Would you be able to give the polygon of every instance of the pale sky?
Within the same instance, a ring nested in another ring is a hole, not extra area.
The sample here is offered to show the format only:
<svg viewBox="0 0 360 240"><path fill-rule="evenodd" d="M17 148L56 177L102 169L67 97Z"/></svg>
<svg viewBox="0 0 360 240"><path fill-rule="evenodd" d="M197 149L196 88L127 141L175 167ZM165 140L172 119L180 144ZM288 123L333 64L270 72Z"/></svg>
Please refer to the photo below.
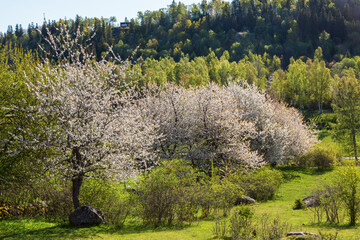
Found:
<svg viewBox="0 0 360 240"><path fill-rule="evenodd" d="M0 15L0 32L6 32L9 25L12 25L14 30L16 24L21 24L25 30L31 22L41 24L43 23L43 19L44 13L47 20L71 19L75 19L76 15L89 18L94 17L101 17L108 18L111 16L116 16L118 23L124 20L126 16L129 19L137 17L137 11L156 10L166 7L171 4L172 0L0 0L0 6L1 10ZM201 0L182 0L180 1L186 5L197 4L201 2Z"/></svg>

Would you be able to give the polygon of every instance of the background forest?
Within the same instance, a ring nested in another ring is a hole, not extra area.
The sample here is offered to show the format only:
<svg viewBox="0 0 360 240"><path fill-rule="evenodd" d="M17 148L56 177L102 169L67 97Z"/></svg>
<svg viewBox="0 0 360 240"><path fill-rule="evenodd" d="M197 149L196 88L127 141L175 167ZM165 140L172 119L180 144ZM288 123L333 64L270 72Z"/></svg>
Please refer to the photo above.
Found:
<svg viewBox="0 0 360 240"><path fill-rule="evenodd" d="M81 40L85 44L91 44L89 51L95 53L98 60L105 55L109 46L113 46L113 51L123 59L138 59L134 67L138 68L139 74L144 76L144 81L152 81L160 85L170 81L186 86L204 85L211 81L222 85L227 83L229 79L242 79L263 89L267 89L272 96L300 109L313 110L331 107L329 90L333 77L353 76L358 77L360 69L359 58L355 56L360 54L360 1L321 1L317 0L303 1L244 1L236 0L229 2L216 0L188 6L174 1L166 8L154 11L139 12L137 19L125 20L129 23L128 27L119 27L114 16L107 19L90 19L77 16L75 20L61 20L46 23L52 33L57 35L60 22L68 25L74 35L78 29L85 33ZM14 30L10 25L7 32L0 35L1 48L20 46L25 49L36 51L39 46L46 46L46 30L45 23L41 26L29 25L26 31L17 24ZM95 37L91 38L95 32Z"/></svg>

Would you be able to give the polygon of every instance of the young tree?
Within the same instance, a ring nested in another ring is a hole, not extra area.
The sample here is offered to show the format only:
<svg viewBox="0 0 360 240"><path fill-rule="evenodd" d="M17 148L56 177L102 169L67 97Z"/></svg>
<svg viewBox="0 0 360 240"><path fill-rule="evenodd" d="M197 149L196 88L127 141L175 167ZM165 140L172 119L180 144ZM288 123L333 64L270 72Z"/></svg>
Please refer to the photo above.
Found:
<svg viewBox="0 0 360 240"><path fill-rule="evenodd" d="M35 71L36 59L33 53L24 51L20 48L8 48L0 50L0 160L0 185L4 186L13 182L22 184L25 183L38 172L40 165L38 159L40 155L44 155L46 152L37 152L29 151L19 148L19 143L13 135L21 135L25 138L29 137L30 130L27 133L22 132L21 128L26 128L34 131L34 123L25 115L20 112L13 111L12 107L23 108L29 103L34 103L34 98L28 90L25 83L25 77L24 72L26 72L29 81L36 81L36 75Z"/></svg>
<svg viewBox="0 0 360 240"><path fill-rule="evenodd" d="M349 224L355 226L358 215L360 211L360 196L359 192L360 182L360 173L355 165L348 165L339 169L336 178L335 185L338 187L340 195L345 205L350 220Z"/></svg>
<svg viewBox="0 0 360 240"><path fill-rule="evenodd" d="M311 65L310 70L310 86L312 90L312 93L318 105L319 113L320 114L322 113L323 105L323 103L329 99L330 97L330 92L331 84L333 80L330 74L330 71L326 66L324 61L319 59L322 55L321 48L318 48L316 52L315 51L315 55L319 55L318 56Z"/></svg>
<svg viewBox="0 0 360 240"><path fill-rule="evenodd" d="M125 66L118 66L103 59L97 63L93 56L87 54L82 46L77 42L79 35L74 40L70 38L66 29L61 29L60 38L56 38L50 34L48 41L52 48L53 57L59 60L57 65L53 66L48 58L43 63L38 65L40 77L36 83L27 82L29 88L36 98L37 105L28 106L24 111L37 123L40 134L33 135L31 139L22 139L18 136L28 148L47 149L52 152L52 156L44 160L47 164L48 168L71 178L73 190L73 202L75 209L81 205L78 197L82 183L85 177L107 177L123 179L136 172L139 161L143 161L146 168L146 162L154 157L149 151L157 138L154 122L146 117L146 109L141 108L139 97L133 87L126 85L123 78ZM122 87L119 91L119 84L123 82Z"/></svg>
<svg viewBox="0 0 360 240"><path fill-rule="evenodd" d="M357 161L357 137L360 125L360 85L352 69L349 69L348 75L341 78L336 81L333 87L333 103L332 105L334 110L337 115L336 136L341 140L352 145L352 149L354 153L355 158Z"/></svg>

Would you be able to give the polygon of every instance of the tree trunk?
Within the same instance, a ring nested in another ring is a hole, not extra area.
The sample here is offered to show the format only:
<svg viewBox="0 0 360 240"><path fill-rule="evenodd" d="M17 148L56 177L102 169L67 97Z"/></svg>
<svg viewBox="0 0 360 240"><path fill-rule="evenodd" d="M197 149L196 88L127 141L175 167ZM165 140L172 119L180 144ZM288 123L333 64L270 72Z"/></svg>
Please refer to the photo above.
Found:
<svg viewBox="0 0 360 240"><path fill-rule="evenodd" d="M354 152L356 163L358 162L357 153L357 148L356 137L356 133L353 125L352 127L352 132L351 130L352 134L353 142Z"/></svg>
<svg viewBox="0 0 360 240"><path fill-rule="evenodd" d="M72 190L72 195L74 207L76 210L80 205L79 196L80 192L80 188L82 184L84 175L85 174L81 171L73 175L72 180L73 187ZM77 147L75 147L72 152L75 157L74 168L75 171L82 167L82 157L80 151L81 150Z"/></svg>
<svg viewBox="0 0 360 240"><path fill-rule="evenodd" d="M320 116L322 113L322 108L321 97L319 96L318 104L319 112Z"/></svg>
<svg viewBox="0 0 360 240"><path fill-rule="evenodd" d="M353 186L352 188L350 204L349 203L350 207L350 225L353 226L356 224L356 217L357 213L356 204L356 187Z"/></svg>
<svg viewBox="0 0 360 240"><path fill-rule="evenodd" d="M79 197L80 189L80 188L82 184L83 179L83 175L79 174L81 175L74 176L72 180L72 185L73 183L72 190L72 195L74 207L76 210L80 205Z"/></svg>

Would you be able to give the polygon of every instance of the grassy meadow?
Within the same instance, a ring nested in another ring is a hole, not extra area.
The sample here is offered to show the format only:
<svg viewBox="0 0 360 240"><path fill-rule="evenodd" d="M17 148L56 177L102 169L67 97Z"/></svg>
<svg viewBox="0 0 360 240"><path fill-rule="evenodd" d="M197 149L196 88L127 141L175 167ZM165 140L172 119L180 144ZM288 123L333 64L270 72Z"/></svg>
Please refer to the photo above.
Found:
<svg viewBox="0 0 360 240"><path fill-rule="evenodd" d="M0 239L214 239L213 229L216 221L214 218L203 219L186 226L177 226L153 228L154 227L142 227L141 220L131 219L126 222L123 228L118 229L110 225L103 225L87 228L75 228L65 224L46 222L40 219L32 219L20 218L0 221ZM319 224L314 221L314 214L311 209L299 210L293 210L294 203L296 199L302 199L310 195L313 189L315 189L322 183L332 178L337 169L322 171L312 168L285 167L280 169L284 176L284 182L281 186L274 200L261 203L257 203L251 207L255 212L255 218L259 217L263 214L267 214L271 217L279 217L282 221L286 221L291 227L291 231L306 231L308 232L332 234L338 233L338 239L357 239L360 225L350 227L346 225L347 219L343 219L343 224L337 225L332 225L324 223ZM225 217L222 221L228 221Z"/></svg>

